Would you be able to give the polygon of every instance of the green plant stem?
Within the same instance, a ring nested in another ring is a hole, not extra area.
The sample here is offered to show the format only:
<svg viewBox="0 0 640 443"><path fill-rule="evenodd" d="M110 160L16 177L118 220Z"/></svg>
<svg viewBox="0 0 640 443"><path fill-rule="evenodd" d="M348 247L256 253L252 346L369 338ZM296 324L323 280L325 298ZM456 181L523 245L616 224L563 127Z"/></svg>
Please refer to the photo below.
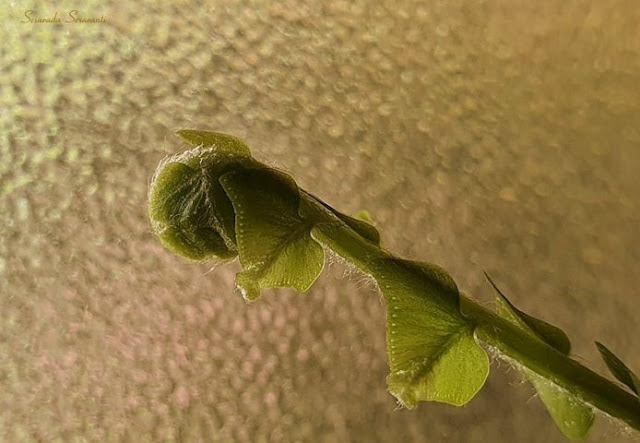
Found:
<svg viewBox="0 0 640 443"><path fill-rule="evenodd" d="M566 390L580 400L624 422L636 430L640 430L640 401L615 384L572 359L559 352L544 342L536 338L467 297L461 295L461 311L475 326L475 339L495 349L514 361L557 385L561 389ZM377 273L384 272L376 262L382 256L391 257L389 253L371 244L348 228L343 228L313 233L320 240L341 256L375 277Z"/></svg>
<svg viewBox="0 0 640 443"><path fill-rule="evenodd" d="M556 350L542 341L531 336L507 321L465 296L461 296L462 312L475 322L476 326L475 334L478 339L521 365L556 384L559 388L567 391L579 399L613 417L620 419L636 430L640 430L640 400L610 381Z"/></svg>

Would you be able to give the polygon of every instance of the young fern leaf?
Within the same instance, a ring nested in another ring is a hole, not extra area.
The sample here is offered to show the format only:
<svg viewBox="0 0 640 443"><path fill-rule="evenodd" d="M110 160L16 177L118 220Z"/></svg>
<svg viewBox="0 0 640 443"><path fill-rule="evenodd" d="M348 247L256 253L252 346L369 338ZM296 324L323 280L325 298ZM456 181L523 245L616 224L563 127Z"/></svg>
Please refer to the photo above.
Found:
<svg viewBox="0 0 640 443"><path fill-rule="evenodd" d="M476 342L473 335L474 327L460 312L458 290L452 278L438 266L393 258L386 258L377 261L374 275L387 303L387 349L391 373L388 379L389 390L404 405L412 409L418 401L438 401L461 407L471 400L484 384L489 372L489 362L487 354Z"/></svg>
<svg viewBox="0 0 640 443"><path fill-rule="evenodd" d="M549 413L557 425L567 437L575 439L583 438L592 426L595 416L592 408L586 405L574 396L560 388L551 381L526 368L522 368L523 374L534 386L541 400L545 405ZM516 325L523 330L550 345L558 351L566 355L570 353L570 342L566 334L560 329L548 323L530 316L517 309L498 288L489 276L485 273L487 279L496 291L496 310L499 315Z"/></svg>
<svg viewBox="0 0 640 443"><path fill-rule="evenodd" d="M504 313L513 313L513 318L518 320L518 324L525 327L533 333L540 339L544 341L560 352L569 355L571 348L570 341L566 333L559 328L544 321L528 315L515 307L502 292L497 286L486 272L483 273L497 294L496 304L500 311Z"/></svg>
<svg viewBox="0 0 640 443"><path fill-rule="evenodd" d="M227 174L221 178L222 185L232 201L236 216L236 237L239 253L239 260L245 270L236 276L236 282L246 300L256 300L262 288L292 287L305 292L318 277L324 266L324 249L309 235L314 223L301 215L310 210L306 201L300 197L297 185L289 176L271 169L261 169L247 169Z"/></svg>
<svg viewBox="0 0 640 443"><path fill-rule="evenodd" d="M164 246L175 253L196 260L202 260L215 258L226 259L234 258L237 254L235 243L235 215L232 205L218 181L220 176L244 166L258 163L251 158L248 147L241 141L233 137L214 133L202 133L197 137L190 131L179 131L178 134L191 144L199 143L196 148L167 158L160 164L151 184L149 194L149 215L153 229Z"/></svg>
<svg viewBox="0 0 640 443"><path fill-rule="evenodd" d="M263 288L292 287L304 292L312 285L324 267L324 248L329 249L374 278L387 303L387 349L390 368L389 389L404 406L411 407L424 399L460 406L471 400L485 382L489 369L488 356L479 343L487 344L518 363L535 386L558 426L570 437L582 437L593 422L592 405L640 430L640 399L568 357L570 342L561 330L516 309L496 287L498 315L460 294L452 278L438 266L397 258L380 247L380 236L365 213L355 218L344 215L297 186L292 178L253 159L246 144L235 137L213 132L183 130L176 133L193 149L165 159L158 167L149 190L149 216L153 230L164 246L173 252L193 260L238 258L244 270L237 275L236 282L246 300L255 300ZM598 343L603 357L615 376L638 394L638 378L616 357Z"/></svg>
<svg viewBox="0 0 640 443"><path fill-rule="evenodd" d="M387 350L391 372L388 378L389 391L406 407L413 408L418 401L435 401L461 406L471 400L484 384L489 372L488 354L474 341L473 326L460 312L458 290L452 278L438 266L396 258L371 245L364 244L352 230L341 224L317 224L312 233L313 237L346 259L350 260L374 278L383 294L387 305Z"/></svg>
<svg viewBox="0 0 640 443"><path fill-rule="evenodd" d="M601 343L596 341L597 348L613 376L625 385L638 396L640 396L640 378L625 365L617 356Z"/></svg>

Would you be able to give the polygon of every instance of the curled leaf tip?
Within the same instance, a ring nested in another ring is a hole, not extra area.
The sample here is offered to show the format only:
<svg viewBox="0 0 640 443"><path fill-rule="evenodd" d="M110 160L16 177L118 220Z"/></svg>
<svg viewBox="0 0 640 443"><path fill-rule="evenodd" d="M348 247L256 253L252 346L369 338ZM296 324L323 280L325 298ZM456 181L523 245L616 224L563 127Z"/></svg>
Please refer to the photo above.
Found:
<svg viewBox="0 0 640 443"><path fill-rule="evenodd" d="M185 130L177 133L194 148L166 158L160 164L155 173L150 186L148 211L152 229L166 248L175 253L189 259L196 260L218 259L225 260L233 258L237 255L235 228L235 218L232 205L220 182L220 178L228 172L252 165L256 163L248 154L248 149L241 140L225 134L209 132Z"/></svg>

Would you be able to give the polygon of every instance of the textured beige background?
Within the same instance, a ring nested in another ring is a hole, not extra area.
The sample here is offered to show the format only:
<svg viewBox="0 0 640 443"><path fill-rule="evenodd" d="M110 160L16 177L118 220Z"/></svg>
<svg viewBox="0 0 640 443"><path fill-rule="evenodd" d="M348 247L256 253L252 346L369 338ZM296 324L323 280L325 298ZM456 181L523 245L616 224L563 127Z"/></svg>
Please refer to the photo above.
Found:
<svg viewBox="0 0 640 443"><path fill-rule="evenodd" d="M412 411L399 410L385 388L384 307L375 289L357 277L345 279L342 265L331 265L308 294L274 290L249 307L232 288L236 264L217 267L186 262L166 252L152 236L146 216L146 188L157 162L181 146L171 133L180 128L214 129L245 137L257 158L291 172L302 186L347 213L368 208L382 233L385 246L403 256L437 262L449 270L462 290L489 304L492 294L481 273L486 268L520 307L567 329L579 359L602 371L592 340L602 340L639 370L640 204L636 185L640 168L640 9L634 1L373 1L245 1L177 2L161 7L150 1L88 2L79 11L86 16L106 16L107 24L83 25L20 24L28 4L13 0L0 6L0 441L375 441L534 442L563 440L531 391L512 370L497 361L485 389L464 409L426 403ZM638 438L600 417L589 441L631 441ZM80 4L61 1L35 8L41 17L64 14Z"/></svg>

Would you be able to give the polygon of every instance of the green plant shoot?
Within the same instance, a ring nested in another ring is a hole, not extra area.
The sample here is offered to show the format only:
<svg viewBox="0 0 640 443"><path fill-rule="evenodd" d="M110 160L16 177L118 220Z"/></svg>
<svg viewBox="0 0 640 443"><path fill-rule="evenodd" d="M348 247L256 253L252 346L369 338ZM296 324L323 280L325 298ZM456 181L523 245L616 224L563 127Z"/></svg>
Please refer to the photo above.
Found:
<svg viewBox="0 0 640 443"><path fill-rule="evenodd" d="M366 213L354 218L341 213L297 186L291 177L253 159L247 145L240 139L221 133L190 130L175 133L189 145L190 149L162 160L155 174L149 190L149 216L153 230L165 247L171 251L192 260L229 260L238 257L243 269L236 277L236 284L247 301L258 299L261 289L288 287L303 291L310 288L324 268L326 251L331 251L357 267L375 280L385 299L387 308L387 348L390 370L387 387L403 406L411 408L421 401L435 401L460 406L470 401L482 387L489 373L489 360L485 349L490 348L514 363L532 383L552 418L568 438L584 437L592 425L596 409L621 420L633 429L640 430L640 380L625 364L602 344L597 346L611 372L628 390L595 373L569 357L571 342L562 330L517 309L487 276L496 293L496 314L459 293L455 282L446 271L436 265L406 260L395 256L381 247L379 234Z"/></svg>

